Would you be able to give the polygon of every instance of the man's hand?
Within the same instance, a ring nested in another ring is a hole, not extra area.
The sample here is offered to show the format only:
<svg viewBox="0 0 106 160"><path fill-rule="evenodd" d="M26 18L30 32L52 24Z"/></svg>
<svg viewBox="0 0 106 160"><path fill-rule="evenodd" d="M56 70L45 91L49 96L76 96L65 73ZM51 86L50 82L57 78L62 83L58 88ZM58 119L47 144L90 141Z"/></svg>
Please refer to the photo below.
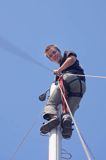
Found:
<svg viewBox="0 0 106 160"><path fill-rule="evenodd" d="M56 75L61 75L61 70L60 72L57 68L56 70L53 70L53 73Z"/></svg>

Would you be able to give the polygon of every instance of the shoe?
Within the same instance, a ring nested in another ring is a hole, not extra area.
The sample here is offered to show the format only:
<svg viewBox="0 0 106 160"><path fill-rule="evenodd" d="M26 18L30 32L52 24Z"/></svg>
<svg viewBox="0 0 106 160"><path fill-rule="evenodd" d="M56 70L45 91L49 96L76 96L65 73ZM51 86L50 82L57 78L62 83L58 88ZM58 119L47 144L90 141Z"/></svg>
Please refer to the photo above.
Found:
<svg viewBox="0 0 106 160"><path fill-rule="evenodd" d="M45 123L41 126L40 131L42 134L46 134L52 130L52 129L57 127L59 124L59 118L55 117L53 117L53 118L49 120L49 121Z"/></svg>
<svg viewBox="0 0 106 160"><path fill-rule="evenodd" d="M72 130L73 132L72 124L73 126L72 120L69 114L64 114L62 117L62 124L61 122L62 130L62 135L64 139L67 139L71 137L72 135Z"/></svg>

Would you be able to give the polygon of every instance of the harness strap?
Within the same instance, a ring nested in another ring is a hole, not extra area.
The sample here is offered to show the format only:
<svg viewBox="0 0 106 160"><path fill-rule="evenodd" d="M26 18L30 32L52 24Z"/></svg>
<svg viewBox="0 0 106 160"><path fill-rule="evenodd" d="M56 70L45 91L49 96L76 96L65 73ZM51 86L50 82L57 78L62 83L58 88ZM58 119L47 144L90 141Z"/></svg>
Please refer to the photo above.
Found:
<svg viewBox="0 0 106 160"><path fill-rule="evenodd" d="M75 97L82 97L83 95L82 90L82 86L81 79L78 77L73 80L71 80L71 81L67 83L63 78L63 76L60 76L58 80L63 93L66 99L69 99L67 98L71 96L72 98L72 96ZM78 80L79 80L80 86L80 92L72 92L71 93L70 88L69 84L73 83L74 81ZM68 111L66 104L64 100L63 96L61 96L62 104L62 109L63 113L67 113Z"/></svg>
<svg viewBox="0 0 106 160"><path fill-rule="evenodd" d="M64 80L63 79L64 85L68 93L69 98L70 96L77 97L82 97L83 95L82 90L82 86L81 79L79 77L75 78L75 79L68 82L68 83ZM80 86L80 92L71 92L70 89L69 83L70 84L76 81L77 80L79 80Z"/></svg>

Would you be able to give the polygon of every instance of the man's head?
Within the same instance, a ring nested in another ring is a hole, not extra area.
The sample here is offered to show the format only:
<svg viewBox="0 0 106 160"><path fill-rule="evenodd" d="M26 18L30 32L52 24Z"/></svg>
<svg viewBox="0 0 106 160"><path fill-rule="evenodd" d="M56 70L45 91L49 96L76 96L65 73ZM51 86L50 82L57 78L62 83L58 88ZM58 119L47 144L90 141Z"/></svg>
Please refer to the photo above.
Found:
<svg viewBox="0 0 106 160"><path fill-rule="evenodd" d="M62 58L60 49L55 45L48 45L45 50L44 54L52 61L56 63L60 63L61 59Z"/></svg>

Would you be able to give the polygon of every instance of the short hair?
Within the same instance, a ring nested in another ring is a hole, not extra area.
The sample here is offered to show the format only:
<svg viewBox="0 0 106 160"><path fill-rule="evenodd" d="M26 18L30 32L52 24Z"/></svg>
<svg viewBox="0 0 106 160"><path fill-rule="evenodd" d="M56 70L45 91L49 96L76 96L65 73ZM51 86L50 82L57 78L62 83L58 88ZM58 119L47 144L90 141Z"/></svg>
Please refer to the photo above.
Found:
<svg viewBox="0 0 106 160"><path fill-rule="evenodd" d="M46 53L52 48L56 49L61 53L60 49L55 45L53 44L49 45L46 47L44 54L45 53Z"/></svg>

